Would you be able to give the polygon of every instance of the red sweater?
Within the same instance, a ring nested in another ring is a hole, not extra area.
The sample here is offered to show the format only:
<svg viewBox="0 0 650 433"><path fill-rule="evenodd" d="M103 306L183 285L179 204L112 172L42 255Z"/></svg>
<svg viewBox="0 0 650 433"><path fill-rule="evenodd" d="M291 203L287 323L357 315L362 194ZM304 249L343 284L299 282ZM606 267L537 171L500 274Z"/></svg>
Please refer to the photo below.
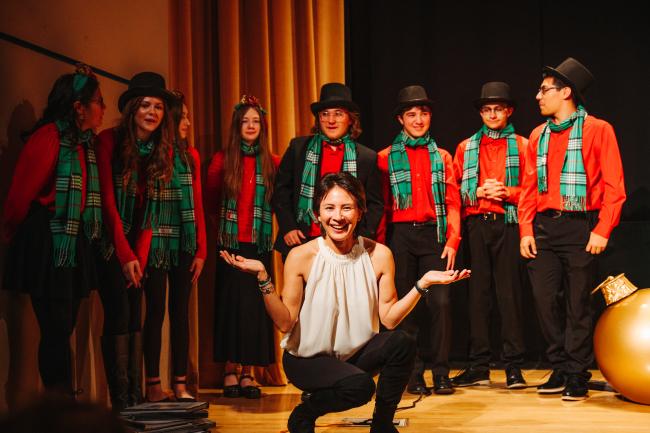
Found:
<svg viewBox="0 0 650 433"><path fill-rule="evenodd" d="M99 143L97 153L97 159L102 196L103 219L114 245L118 260L122 266L131 261L138 259L143 270L146 266L152 237L152 229L143 229L133 226L131 230L138 230L134 247L130 245L126 237L116 203L113 181L113 156L115 145L115 129L111 128L103 131L99 135ZM198 152L194 147L190 147L189 152L193 159L193 191L197 244L195 258L205 259L207 255L206 235L200 175L200 161ZM136 206L144 206L145 186L144 182L139 182L136 199ZM144 174L138 178L144 181Z"/></svg>
<svg viewBox="0 0 650 433"><path fill-rule="evenodd" d="M486 179L495 179L505 184L505 168L507 153L507 138L493 139L483 134L479 147L479 175L478 186L483 185ZM506 187L509 193L505 201L514 205L518 205L521 189L521 185L525 170L525 151L528 140L522 136L516 135L519 155L519 187ZM463 217L490 212L504 214L505 212L502 202L479 197L477 206L467 206L463 205L462 212ZM456 149L454 161L454 168L458 184L460 189L462 181L465 150L469 142L469 138L460 143Z"/></svg>
<svg viewBox="0 0 650 433"><path fill-rule="evenodd" d="M378 230L378 240L383 243L385 239L385 229L386 223L406 222L419 222L436 221L435 204L431 186L431 164L428 150L426 146L421 146L416 148L406 147L406 151L409 161L411 171L412 193L413 207L406 209L396 209L390 185L388 166L388 159L391 147L389 146L378 153L378 164L382 177L382 191L384 195L385 212ZM461 239L460 222L460 210L461 206L459 191L454 172L452 157L446 150L438 148L445 168L445 179L446 187L445 202L447 213L447 229L446 236L447 240L446 245L457 251Z"/></svg>
<svg viewBox="0 0 650 433"><path fill-rule="evenodd" d="M616 138L612 126L607 122L590 115L585 120L583 128L583 143L582 152L587 180L586 210L599 210L599 221L592 231L608 239L612 230L619 222L622 206L626 198L622 164ZM549 209L562 210L562 204L560 190L560 176L572 127L557 133L551 131L547 163L548 191L542 195L538 193L536 158L539 138L545 124L542 124L532 131L525 154L525 170L518 212L521 236L533 236L533 220L536 213Z"/></svg>
<svg viewBox="0 0 650 433"><path fill-rule="evenodd" d="M37 202L53 211L56 192L55 186L56 170L60 146L59 133L54 123L50 123L43 126L33 133L23 148L16 165L7 198L4 205L3 226L5 239L10 240L18 227L28 214L32 202ZM85 149L79 145L77 149L82 172L82 194L81 211L83 212L85 204L86 176Z"/></svg>
<svg viewBox="0 0 650 433"><path fill-rule="evenodd" d="M255 183L256 165L256 158L252 155L243 155L242 185L237 200L238 242L252 243L253 215L256 181ZM207 212L218 219L221 204L224 181L224 153L221 151L215 153L209 165L206 184ZM280 160L278 156L272 155L273 161L276 168L278 167Z"/></svg>

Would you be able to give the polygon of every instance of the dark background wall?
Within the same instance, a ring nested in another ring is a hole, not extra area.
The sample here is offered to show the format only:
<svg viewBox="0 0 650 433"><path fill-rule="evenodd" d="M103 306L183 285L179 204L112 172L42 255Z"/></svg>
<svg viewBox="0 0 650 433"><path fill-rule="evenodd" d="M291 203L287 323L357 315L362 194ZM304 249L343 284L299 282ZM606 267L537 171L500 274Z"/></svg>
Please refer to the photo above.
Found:
<svg viewBox="0 0 650 433"><path fill-rule="evenodd" d="M541 82L541 70L544 65L556 66L568 56L574 57L587 66L596 77L596 84L587 92L587 111L610 122L616 131L623 161L628 199L623 210L622 222L612 235L607 252L600 257L599 280L623 271L638 287L650 287L650 146L650 33L645 15L629 2L607 3L601 7L597 2L575 1L486 1L482 2L415 0L389 1L348 0L346 4L346 79L356 101L361 106L364 131L360 141L377 151L388 146L400 128L391 115L399 89L410 84L422 84L436 102L431 131L439 145L453 154L458 143L475 132L482 123L471 102L479 96L481 85L488 81L507 81L519 106L511 119L520 135L528 136L533 128L545 120L540 116L535 98L536 90ZM453 293L454 315L454 345L452 357L459 360L465 359L467 329L466 286L459 286ZM530 360L540 360L543 348L528 287L526 291L526 333ZM605 308L598 294L594 299L596 315ZM492 330L498 336L498 324Z"/></svg>

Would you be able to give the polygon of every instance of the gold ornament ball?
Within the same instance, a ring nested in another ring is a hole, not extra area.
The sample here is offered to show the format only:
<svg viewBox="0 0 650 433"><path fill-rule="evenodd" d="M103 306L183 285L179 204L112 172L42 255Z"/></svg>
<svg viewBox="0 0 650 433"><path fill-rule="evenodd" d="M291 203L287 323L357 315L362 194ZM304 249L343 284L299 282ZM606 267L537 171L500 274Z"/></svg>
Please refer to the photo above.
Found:
<svg viewBox="0 0 650 433"><path fill-rule="evenodd" d="M597 323L594 335L594 352L600 371L613 388L629 400L644 404L650 404L650 289L639 290L611 305L606 308Z"/></svg>

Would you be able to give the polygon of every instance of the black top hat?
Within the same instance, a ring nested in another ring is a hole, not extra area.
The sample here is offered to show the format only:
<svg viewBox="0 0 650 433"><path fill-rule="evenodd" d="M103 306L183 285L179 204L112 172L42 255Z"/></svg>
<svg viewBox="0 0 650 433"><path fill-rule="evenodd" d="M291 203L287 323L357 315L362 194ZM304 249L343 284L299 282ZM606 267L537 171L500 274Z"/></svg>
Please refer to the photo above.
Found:
<svg viewBox="0 0 650 433"><path fill-rule="evenodd" d="M311 110L314 115L317 115L322 110L330 108L341 107L353 112L360 112L359 108L355 102L351 99L351 90L346 86L340 83L326 83L321 88L319 101L315 102L311 104Z"/></svg>
<svg viewBox="0 0 650 433"><path fill-rule="evenodd" d="M482 87L480 97L474 101L474 106L479 109L486 104L491 104L503 102L513 107L517 106L515 100L511 98L510 87L506 82L486 82Z"/></svg>
<svg viewBox="0 0 650 433"><path fill-rule="evenodd" d="M591 72L583 65L575 59L570 56L555 68L548 66L544 67L543 70L544 75L551 75L558 78L571 87L579 103L584 104L585 100L583 95L588 88L595 80Z"/></svg>
<svg viewBox="0 0 650 433"><path fill-rule="evenodd" d="M398 92L397 105L393 111L394 116L402 114L407 109L414 106L419 106L424 105L433 108L433 101L429 99L425 89L421 86L417 85L411 85L403 88Z"/></svg>
<svg viewBox="0 0 650 433"><path fill-rule="evenodd" d="M140 72L133 76L129 83L128 88L119 98L118 103L118 109L121 112L128 101L135 97L144 96L159 97L166 101L168 104L174 100L173 94L166 89L164 77L158 73L152 72Z"/></svg>

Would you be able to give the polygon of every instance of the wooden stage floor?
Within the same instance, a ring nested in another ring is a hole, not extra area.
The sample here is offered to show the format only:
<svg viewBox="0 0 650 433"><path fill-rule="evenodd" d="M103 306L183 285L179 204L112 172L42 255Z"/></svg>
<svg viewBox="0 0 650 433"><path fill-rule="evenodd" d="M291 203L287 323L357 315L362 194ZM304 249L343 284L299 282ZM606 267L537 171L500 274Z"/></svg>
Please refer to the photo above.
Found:
<svg viewBox="0 0 650 433"><path fill-rule="evenodd" d="M645 433L650 432L650 407L625 401L614 392L599 390L590 390L590 396L587 400L576 402L563 402L559 395L542 396L536 393L534 386L545 381L549 370L525 370L524 375L531 388L514 391L506 390L503 370L494 370L491 374L492 383L488 386L457 389L455 394L448 396L431 395L418 402L415 408L397 412L396 418L408 418L408 426L398 428L402 432L476 433L498 433L520 432L531 433L589 433L606 432ZM261 400L233 399L222 398L220 389L202 389L200 395L202 400L210 401L210 418L216 421L217 427L213 432L226 433L273 433L286 432L286 421L291 410L299 401L301 392L291 385L280 387L264 387ZM359 433L368 432L368 427L357 427L341 424L344 417L363 418L371 416L374 400L365 406L344 412L324 416L317 421L316 433ZM410 406L418 397L405 393L399 407ZM594 370L592 381L603 381L602 375ZM429 371L425 377L427 384L432 385Z"/></svg>

